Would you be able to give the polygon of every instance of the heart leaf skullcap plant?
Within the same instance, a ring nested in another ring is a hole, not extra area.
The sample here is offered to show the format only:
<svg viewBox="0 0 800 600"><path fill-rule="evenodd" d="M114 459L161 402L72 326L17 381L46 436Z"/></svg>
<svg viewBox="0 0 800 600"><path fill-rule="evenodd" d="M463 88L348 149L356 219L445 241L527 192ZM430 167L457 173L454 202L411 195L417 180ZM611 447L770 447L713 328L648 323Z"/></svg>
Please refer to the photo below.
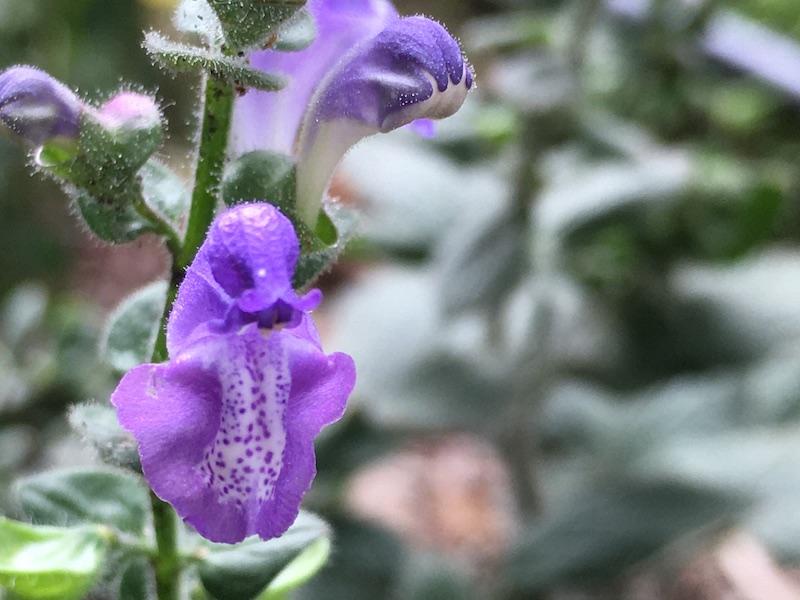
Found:
<svg viewBox="0 0 800 600"><path fill-rule="evenodd" d="M300 503L315 475L314 440L322 428L340 418L356 381L353 360L344 354L325 355L309 312L319 304L323 296L317 289L301 296L292 289L292 278L299 255L299 242L291 222L271 205L259 203L238 206L218 216L181 286L167 326L169 363L139 365L125 376L111 398L121 422L138 440L143 472L155 494L172 505L182 518L202 535L215 542L236 543L253 534L265 539L281 536L297 518Z"/></svg>
<svg viewBox="0 0 800 600"><path fill-rule="evenodd" d="M400 17L388 0L311 0L308 5L317 22L318 38L305 51L290 53L268 50L251 53L250 62L255 67L269 72L285 74L291 78L289 85L278 95L252 91L236 102L232 140L235 155L260 149L294 155L297 162L297 216L312 228L318 215L324 193L333 171L347 150L364 137L392 130L422 119L427 131L430 127L426 120L449 117L460 108L473 84L473 74L457 42L439 23L424 17Z"/></svg>

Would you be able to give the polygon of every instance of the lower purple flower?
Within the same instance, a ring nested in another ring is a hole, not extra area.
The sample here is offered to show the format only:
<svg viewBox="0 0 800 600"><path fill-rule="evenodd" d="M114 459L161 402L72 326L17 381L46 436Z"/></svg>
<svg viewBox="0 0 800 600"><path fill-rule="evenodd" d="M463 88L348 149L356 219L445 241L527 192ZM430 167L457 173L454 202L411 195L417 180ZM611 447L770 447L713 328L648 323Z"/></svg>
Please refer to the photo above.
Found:
<svg viewBox="0 0 800 600"><path fill-rule="evenodd" d="M253 534L267 540L282 535L296 519L301 501L315 475L314 440L323 427L341 418L356 380L352 358L341 353L325 355L309 312L320 303L321 295L317 289L301 297L290 286L300 249L292 224L271 205L249 203L220 214L182 284L168 325L168 345L171 359L168 363L143 365L132 370L123 379L111 398L123 426L136 436L145 477L157 496L172 504L181 517L207 539L234 544Z"/></svg>

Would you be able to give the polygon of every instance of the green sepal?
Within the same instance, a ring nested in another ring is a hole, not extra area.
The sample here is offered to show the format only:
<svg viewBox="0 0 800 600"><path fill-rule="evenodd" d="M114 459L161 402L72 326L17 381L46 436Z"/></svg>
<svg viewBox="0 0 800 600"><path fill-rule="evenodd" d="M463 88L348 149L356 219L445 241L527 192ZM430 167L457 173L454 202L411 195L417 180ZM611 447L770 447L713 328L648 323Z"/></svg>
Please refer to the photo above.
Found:
<svg viewBox="0 0 800 600"><path fill-rule="evenodd" d="M281 596L263 596L274 583L273 592L279 588L284 593L290 590L292 585L301 585L323 565L328 553L323 547L312 548L322 540L329 542L330 530L326 523L312 514L303 512L292 527L280 538L264 542L253 537L236 546L212 545L208 554L199 565L199 576L204 587L216 600L244 600L262 597L277 598ZM323 558L306 555L305 560L303 556L306 551L324 554ZM292 569L285 575L287 569Z"/></svg>
<svg viewBox="0 0 800 600"><path fill-rule="evenodd" d="M110 316L105 330L101 339L100 352L105 362L118 372L123 373L141 364L148 362L152 355L167 297L168 285L163 281L158 281L139 290L124 300Z"/></svg>
<svg viewBox="0 0 800 600"><path fill-rule="evenodd" d="M164 202L157 202L165 168L150 158L163 141L163 134L160 123L150 128L124 128L108 129L87 112L82 116L80 136L70 161L64 146L60 151L49 146L39 152L37 163L42 170L60 180L64 185L66 193L71 197L88 228L101 240L113 243L122 243L130 241L149 231L159 231L156 223L145 215L154 211L144 200L145 191L157 208L167 208ZM54 162L49 159L56 154L63 160ZM180 203L180 196L176 196L174 203ZM136 206L144 206L146 210L138 210Z"/></svg>
<svg viewBox="0 0 800 600"><path fill-rule="evenodd" d="M226 43L230 50L242 50L265 45L284 23L294 16L297 11L305 5L306 0L207 0L209 4L218 16L226 39Z"/></svg>
<svg viewBox="0 0 800 600"><path fill-rule="evenodd" d="M308 9L303 8L296 12L296 15L281 28L278 34L278 39L274 46L275 50L290 52L294 52L303 50L309 47L315 40L317 36L317 32L316 23L312 14Z"/></svg>
<svg viewBox="0 0 800 600"><path fill-rule="evenodd" d="M73 528L45 527L25 524L0 517L0 586L8 589L18 598L25 600L70 600L84 597L100 571L105 557L108 542L103 528L96 526Z"/></svg>
<svg viewBox="0 0 800 600"><path fill-rule="evenodd" d="M69 412L69 422L74 431L96 450L101 460L105 463L137 472L141 472L141 468L136 441L120 426L113 409L109 406L92 403L83 403L75 406Z"/></svg>
<svg viewBox="0 0 800 600"><path fill-rule="evenodd" d="M68 526L92 524L106 525L115 529L138 536L143 534L149 510L147 490L138 479L122 472L92 468L94 469L72 469L48 472L21 479L16 486L17 497L22 510L31 521L37 524Z"/></svg>
<svg viewBox="0 0 800 600"><path fill-rule="evenodd" d="M289 156L268 151L254 151L242 155L229 165L222 187L222 197L227 206L232 206L249 202L266 201L280 209L284 214L291 215L294 209L296 182L296 173L294 161Z"/></svg>
<svg viewBox="0 0 800 600"><path fill-rule="evenodd" d="M325 205L318 222L315 238L316 242L315 246L303 253L298 263L294 278L293 284L296 289L306 289L313 285L319 277L329 271L341 257L350 241L355 237L358 225L357 213L353 210L338 204L330 202Z"/></svg>
<svg viewBox="0 0 800 600"><path fill-rule="evenodd" d="M109 129L87 112L81 116L80 135L76 159L69 169L69 181L93 194L107 195L124 190L129 187L136 174L163 142L163 129L160 122L149 128L125 128Z"/></svg>
<svg viewBox="0 0 800 600"><path fill-rule="evenodd" d="M227 81L240 88L250 88L266 91L279 91L287 84L286 79L280 76L263 72L253 68L241 57L229 56L214 50L173 41L155 32L149 32L145 37L143 47L156 64L172 72L206 72L219 79Z"/></svg>

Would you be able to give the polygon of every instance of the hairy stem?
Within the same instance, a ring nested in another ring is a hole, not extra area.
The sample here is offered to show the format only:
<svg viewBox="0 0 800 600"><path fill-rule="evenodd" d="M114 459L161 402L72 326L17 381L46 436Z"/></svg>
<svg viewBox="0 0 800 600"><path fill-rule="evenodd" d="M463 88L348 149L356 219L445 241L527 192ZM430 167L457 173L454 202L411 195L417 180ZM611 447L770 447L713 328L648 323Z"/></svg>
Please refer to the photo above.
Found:
<svg viewBox="0 0 800 600"><path fill-rule="evenodd" d="M135 209L140 215L153 224L156 233L164 237L165 242L169 251L172 256L178 256L182 249L182 244L178 234L175 231L158 213L151 208L141 196L135 195L133 201L133 205Z"/></svg>
<svg viewBox="0 0 800 600"><path fill-rule="evenodd" d="M182 269L189 266L203 241L214 216L217 205L219 188L223 175L235 92L231 84L207 75L205 87L205 101L202 126L191 208L183 249L178 259L177 266Z"/></svg>
<svg viewBox="0 0 800 600"><path fill-rule="evenodd" d="M172 276L152 360L156 363L167 361L166 327L168 318L186 269L192 262L214 217L225 163L234 98L234 90L230 84L206 75L202 129L197 156L197 165L191 206L186 235L182 247L168 242L168 246L173 256ZM158 600L177 600L181 597L180 588L181 563L178 549L176 516L170 505L164 502L151 492L151 501L157 548L157 552L152 561L155 574Z"/></svg>
<svg viewBox="0 0 800 600"><path fill-rule="evenodd" d="M164 502L151 492L151 502L157 547L157 554L152 561L155 575L158 600L180 600L180 577L181 567L177 539L178 530L176 516L170 505Z"/></svg>

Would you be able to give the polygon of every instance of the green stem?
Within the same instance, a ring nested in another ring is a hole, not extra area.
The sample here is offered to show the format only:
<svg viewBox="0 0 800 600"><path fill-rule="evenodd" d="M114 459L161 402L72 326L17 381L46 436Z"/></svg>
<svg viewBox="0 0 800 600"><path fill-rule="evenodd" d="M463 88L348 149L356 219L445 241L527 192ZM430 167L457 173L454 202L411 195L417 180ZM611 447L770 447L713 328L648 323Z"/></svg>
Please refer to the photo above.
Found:
<svg viewBox="0 0 800 600"><path fill-rule="evenodd" d="M207 75L205 86L205 103L194 189L184 245L177 262L177 267L183 269L189 266L203 241L214 216L217 207L219 187L221 183L224 169L235 92L231 84Z"/></svg>
<svg viewBox="0 0 800 600"><path fill-rule="evenodd" d="M184 244L176 246L168 241L168 246L173 256L173 265L170 285L152 358L153 363L165 362L168 358L166 339L166 326L171 309L186 269L192 262L214 217L225 163L234 98L234 91L231 84L206 75L202 130L199 144L195 182ZM157 554L152 561L155 574L158 600L178 600L180 596L181 559L178 551L176 515L170 505L164 502L151 492L151 501L157 548Z"/></svg>
<svg viewBox="0 0 800 600"><path fill-rule="evenodd" d="M157 548L157 554L152 561L155 575L157 595L158 600L178 600L180 596L180 578L181 564L178 549L177 536L178 532L176 516L170 505L164 502L151 492L151 501Z"/></svg>
<svg viewBox="0 0 800 600"><path fill-rule="evenodd" d="M181 253L182 245L180 238L173 228L158 214L151 208L141 196L134 195L133 206L139 214L154 225L156 233L164 237L168 249L172 256L177 256Z"/></svg>

